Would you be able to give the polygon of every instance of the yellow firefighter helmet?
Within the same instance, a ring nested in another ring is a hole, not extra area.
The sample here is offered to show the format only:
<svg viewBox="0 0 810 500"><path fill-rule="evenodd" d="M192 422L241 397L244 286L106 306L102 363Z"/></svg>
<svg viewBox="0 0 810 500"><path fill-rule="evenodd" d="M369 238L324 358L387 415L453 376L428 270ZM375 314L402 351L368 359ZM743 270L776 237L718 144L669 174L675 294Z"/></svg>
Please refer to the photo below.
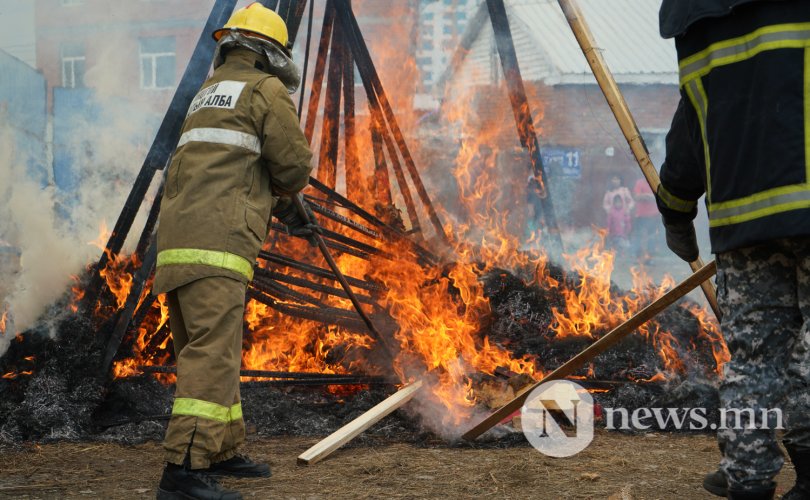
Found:
<svg viewBox="0 0 810 500"><path fill-rule="evenodd" d="M213 33L214 39L218 41L228 29L235 29L264 38L268 39L276 43L286 51L289 52L288 41L288 31L284 20L274 11L265 7L258 2L254 2L246 7L238 10L234 13L223 27Z"/></svg>

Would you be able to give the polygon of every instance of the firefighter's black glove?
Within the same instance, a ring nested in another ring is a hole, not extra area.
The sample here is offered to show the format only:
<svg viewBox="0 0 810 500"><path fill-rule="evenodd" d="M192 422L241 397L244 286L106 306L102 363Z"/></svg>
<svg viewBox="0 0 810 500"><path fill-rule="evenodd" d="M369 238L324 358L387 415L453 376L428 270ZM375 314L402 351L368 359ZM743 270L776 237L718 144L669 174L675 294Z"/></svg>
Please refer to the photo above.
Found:
<svg viewBox="0 0 810 500"><path fill-rule="evenodd" d="M685 222L668 222L664 219L667 246L679 257L685 261L690 263L696 261L699 256L699 252L694 225L691 221Z"/></svg>
<svg viewBox="0 0 810 500"><path fill-rule="evenodd" d="M291 203L286 207L274 215L281 222L285 224L288 234L294 236L307 238L312 245L315 246L314 233L322 233L321 229L317 224L309 221L315 221L314 215L311 209L307 203L303 201L303 205L307 213L308 220L303 215L299 213L294 204Z"/></svg>

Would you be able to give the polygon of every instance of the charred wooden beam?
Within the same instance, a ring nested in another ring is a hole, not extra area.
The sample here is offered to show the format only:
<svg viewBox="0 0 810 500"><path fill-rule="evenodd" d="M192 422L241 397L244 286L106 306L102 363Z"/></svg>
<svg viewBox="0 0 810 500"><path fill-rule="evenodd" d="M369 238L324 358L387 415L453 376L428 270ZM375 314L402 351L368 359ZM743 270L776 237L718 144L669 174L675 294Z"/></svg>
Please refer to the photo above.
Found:
<svg viewBox="0 0 810 500"><path fill-rule="evenodd" d="M312 197L306 197L309 205L315 213L319 214L341 224L366 236L376 239L381 239L381 234L374 230L356 222L351 219L311 201Z"/></svg>
<svg viewBox="0 0 810 500"><path fill-rule="evenodd" d="M143 352L146 356L150 357L156 355L161 345L168 339L171 334L169 323L167 320L150 338L146 346L144 347Z"/></svg>
<svg viewBox="0 0 810 500"><path fill-rule="evenodd" d="M319 180L334 189L336 184L338 152L339 144L341 91L343 66L342 55L344 50L340 25L335 23L333 27L328 66L327 87L323 111L321 140L317 172L317 176Z"/></svg>
<svg viewBox="0 0 810 500"><path fill-rule="evenodd" d="M342 25L350 45L370 101L374 100L378 102L383 115L386 120L404 160L412 181L433 225L438 237L444 242L449 244L449 240L422 181L412 156L399 126L394 112L372 60L349 1L345 0L336 0L337 15Z"/></svg>
<svg viewBox="0 0 810 500"><path fill-rule="evenodd" d="M346 186L346 193L349 198L356 199L361 199L365 197L366 189L366 182L363 177L357 148L355 110L355 94L354 61L350 50L346 47L343 52L343 98L344 106L343 110L344 124L344 167ZM341 36L342 42L345 46L345 36Z"/></svg>
<svg viewBox="0 0 810 500"><path fill-rule="evenodd" d="M306 294L293 290L263 275L257 270L251 283L251 286L266 294L277 298L281 300L292 301L311 304L320 307L329 307L319 300Z"/></svg>
<svg viewBox="0 0 810 500"><path fill-rule="evenodd" d="M389 253L367 244L341 234L322 227L321 234L326 241L328 247L341 252L353 255L365 260L370 260L372 255L379 256L390 260L394 257ZM278 233L287 234L287 230L285 226L275 222L269 227ZM307 238L303 236L293 236L299 238Z"/></svg>
<svg viewBox="0 0 810 500"><path fill-rule="evenodd" d="M297 379L275 380L251 381L246 381L240 382L240 388L277 387L310 386L350 385L396 385L398 382L360 378L332 379L327 378L323 379Z"/></svg>
<svg viewBox="0 0 810 500"><path fill-rule="evenodd" d="M431 264L437 264L440 260L437 256L414 241L405 233L384 222L377 217L371 214L343 196L323 184L316 179L311 177L310 180L310 185L325 195L331 200L339 204L344 208L350 210L357 215L368 222L378 227L383 232L386 237L398 242L404 242L425 262Z"/></svg>
<svg viewBox="0 0 810 500"><path fill-rule="evenodd" d="M301 262L295 260L281 255L261 251L258 257L263 260L291 268L323 278L337 281L337 277L329 270ZM356 278L347 276L346 279L352 286L371 291L383 291L387 290L383 286Z"/></svg>
<svg viewBox="0 0 810 500"><path fill-rule="evenodd" d="M384 151L384 143L381 132L377 123L373 122L370 128L372 147L375 161L374 180L374 191L376 199L385 206L394 206L390 185L390 179Z"/></svg>
<svg viewBox="0 0 810 500"><path fill-rule="evenodd" d="M155 227L157 223L163 193L165 184L165 177L161 182L152 204L134 254L136 262L143 262L144 256L150 245Z"/></svg>
<svg viewBox="0 0 810 500"><path fill-rule="evenodd" d="M146 297L144 299L138 307L133 316L130 324L130 328L138 328L142 323L150 311L152 307L157 299L158 298L151 293L147 293Z"/></svg>
<svg viewBox="0 0 810 500"><path fill-rule="evenodd" d="M495 36L495 40L508 90L518 134L522 145L528 150L533 173L541 188L539 194L548 232L561 253L564 249L557 220L548 186L548 178L542 159L530 107L523 83L508 18L503 0L487 0L487 6Z"/></svg>
<svg viewBox="0 0 810 500"><path fill-rule="evenodd" d="M311 145L317 118L317 113L322 89L332 30L334 25L335 13L333 0L327 0L317 56L314 72L304 131L305 136Z"/></svg>
<svg viewBox="0 0 810 500"><path fill-rule="evenodd" d="M309 289L316 292L323 293L344 298L348 298L346 294L342 289L312 282L308 280L269 270L257 270L257 277L259 272L268 279L277 281L300 287ZM357 295L358 300L367 304L379 307L373 299L364 295Z"/></svg>
<svg viewBox="0 0 810 500"><path fill-rule="evenodd" d="M306 372L296 372L265 370L241 369L239 377L284 379L297 380L331 380L340 381L346 379L364 380L369 382L390 383L390 380L384 377L361 374L349 374ZM137 370L143 373L177 374L177 366L144 365L146 366L138 366Z"/></svg>
<svg viewBox="0 0 810 500"><path fill-rule="evenodd" d="M364 323L358 319L354 312L341 309L325 307L309 307L283 303L280 302L252 287L247 288L247 297L264 304L284 314L301 319L309 320L328 325L334 325L358 333L367 333L367 329Z"/></svg>
<svg viewBox="0 0 810 500"><path fill-rule="evenodd" d="M302 116L304 99L306 91L306 83L308 71L310 55L310 50L314 17L314 6L315 0L312 0L309 4L309 9L308 18L306 43L304 53L304 62L301 75L301 85L299 91L299 100L297 114L300 123ZM297 33L291 33L290 42L294 43ZM304 0L303 4L306 4L306 0Z"/></svg>

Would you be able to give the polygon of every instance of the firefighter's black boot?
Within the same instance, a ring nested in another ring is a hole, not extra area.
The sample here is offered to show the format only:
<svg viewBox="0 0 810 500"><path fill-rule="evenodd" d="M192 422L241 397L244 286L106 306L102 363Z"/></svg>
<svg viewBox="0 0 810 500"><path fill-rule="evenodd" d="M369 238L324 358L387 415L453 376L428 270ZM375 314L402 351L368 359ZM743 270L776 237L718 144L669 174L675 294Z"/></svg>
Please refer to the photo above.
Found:
<svg viewBox="0 0 810 500"><path fill-rule="evenodd" d="M195 471L179 465L167 464L160 481L157 493L157 500L242 500L242 496L239 492L224 489L214 478L202 471Z"/></svg>
<svg viewBox="0 0 810 500"><path fill-rule="evenodd" d="M728 482L723 470L718 469L704 476L703 485L704 489L717 496L723 497L727 497ZM725 453L725 442L723 442L718 440L718 445L722 457Z"/></svg>
<svg viewBox="0 0 810 500"><path fill-rule="evenodd" d="M704 489L717 496L722 497L726 497L727 495L728 483L725 474L720 469L708 474L704 477L703 484Z"/></svg>
<svg viewBox="0 0 810 500"><path fill-rule="evenodd" d="M773 500L776 488L776 484L772 483L770 486L753 489L737 490L730 487L727 493L727 498L733 500Z"/></svg>
<svg viewBox="0 0 810 500"><path fill-rule="evenodd" d="M243 478L250 478L271 477L271 472L268 465L254 462L246 456L238 454L227 460L211 464L210 468L205 471L212 476L227 476Z"/></svg>
<svg viewBox="0 0 810 500"><path fill-rule="evenodd" d="M810 500L810 450L799 450L792 446L786 444L786 449L794 466L796 474L796 485L783 496L783 500Z"/></svg>

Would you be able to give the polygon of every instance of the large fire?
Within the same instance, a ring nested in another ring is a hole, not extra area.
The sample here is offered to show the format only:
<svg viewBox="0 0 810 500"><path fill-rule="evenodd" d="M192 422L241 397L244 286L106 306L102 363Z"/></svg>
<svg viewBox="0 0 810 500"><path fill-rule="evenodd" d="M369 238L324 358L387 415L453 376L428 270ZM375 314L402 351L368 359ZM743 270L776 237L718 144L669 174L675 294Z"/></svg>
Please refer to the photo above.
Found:
<svg viewBox="0 0 810 500"><path fill-rule="evenodd" d="M629 293L617 295L610 288L616 253L606 248L603 233L591 243L561 254L577 283L570 285L551 276L545 246L548 239L543 230L526 231L526 206L515 202L515 193L524 193L530 171L513 146L498 148L507 126L514 137L514 123L504 95L502 115L483 122L467 108L472 96L461 96L444 111L448 135L460 138L451 170L457 206L440 208L453 246L442 266L424 266L406 242L381 242L321 217L323 226L386 252L366 260L345 253L336 255L339 267L346 275L378 283L383 291L363 296L378 303L398 325L391 342L399 348L393 366L380 365L372 336L339 326L290 317L252 298L246 305L242 364L244 369L328 373L365 373L397 376L403 382L425 379L432 399L443 412L445 424L456 424L469 417L479 398L473 381L476 374L493 374L500 369L538 379L552 367L529 355L517 356L480 333L483 321L492 311L480 279L486 273L500 269L515 270L539 288L559 290L565 303L554 309L546 331L557 338L574 337L593 339L622 323L674 286L669 278L656 286L642 268L633 270L633 285ZM380 172L375 166L369 116L357 116L357 172L326 172L320 180L333 179L356 203L390 223L392 211L405 210L403 193L394 186L390 193L396 208L381 202ZM115 362L114 377L125 377L140 373L139 366L167 364L172 358L166 299L159 296L131 341L134 356ZM680 353L689 349L653 320L637 331L658 355L665 370L648 380L661 380L686 370ZM131 269L139 264L130 258L111 256L108 266L99 272L116 299L108 315L122 308L132 286ZM702 307L689 309L699 320L699 336L710 344L719 369L730 355L716 323ZM322 265L316 250L300 240L272 234L264 249ZM352 309L348 300L338 294L321 293L310 300L276 299L277 303L296 307ZM295 269L261 260L260 265L272 271L312 281L313 277ZM313 294L302 286L288 285L292 292ZM535 114L539 131L542 117L542 104L533 102L541 112ZM330 279L313 279L318 284L337 287ZM348 210L330 207L346 217L354 217ZM174 375L154 375L168 384ZM382 178L395 178L386 171Z"/></svg>

